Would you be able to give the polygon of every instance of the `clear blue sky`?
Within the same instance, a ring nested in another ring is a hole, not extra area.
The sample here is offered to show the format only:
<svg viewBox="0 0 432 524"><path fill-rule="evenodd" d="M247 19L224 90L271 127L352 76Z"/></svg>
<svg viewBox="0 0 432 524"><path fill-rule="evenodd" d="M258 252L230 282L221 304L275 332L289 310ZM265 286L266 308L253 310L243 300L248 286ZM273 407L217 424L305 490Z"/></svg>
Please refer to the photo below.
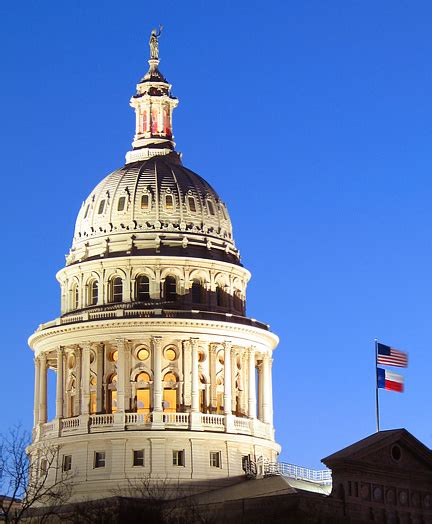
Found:
<svg viewBox="0 0 432 524"><path fill-rule="evenodd" d="M381 392L383 428L405 427L431 447L432 291L432 147L432 41L430 29L432 3L424 1L234 1L153 1L2 2L0 8L1 110L2 278L1 325L2 377L2 428L20 420L30 428L33 402L33 361L26 339L38 325L59 315L59 288L54 276L70 246L76 215L84 198L107 173L122 165L134 131L134 113L127 103L147 65L149 31L160 22L166 26L160 42L163 71L181 102L174 115L174 133L185 164L207 179L228 204L243 262L253 273L248 296L248 315L269 322L282 341L274 354L274 395L276 435L287 461L318 468L321 458L375 431L373 338L409 351L410 366L406 373L406 394Z"/></svg>

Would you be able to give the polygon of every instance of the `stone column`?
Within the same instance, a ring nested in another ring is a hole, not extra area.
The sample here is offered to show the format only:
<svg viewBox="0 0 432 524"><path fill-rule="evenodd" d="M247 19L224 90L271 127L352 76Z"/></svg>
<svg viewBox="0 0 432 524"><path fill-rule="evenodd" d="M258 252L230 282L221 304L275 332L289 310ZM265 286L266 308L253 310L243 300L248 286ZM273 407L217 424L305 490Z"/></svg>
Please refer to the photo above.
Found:
<svg viewBox="0 0 432 524"><path fill-rule="evenodd" d="M39 423L47 423L47 357L45 353L42 353L40 357L39 392Z"/></svg>
<svg viewBox="0 0 432 524"><path fill-rule="evenodd" d="M270 355L269 358L268 379L268 384L269 406L269 422L273 427L273 404L272 383L272 371L273 359Z"/></svg>
<svg viewBox="0 0 432 524"><path fill-rule="evenodd" d="M82 386L81 390L82 394L82 415L88 415L90 410L90 343L86 343L83 345L82 356Z"/></svg>
<svg viewBox="0 0 432 524"><path fill-rule="evenodd" d="M249 361L248 390L248 418L256 418L256 378L255 355L255 349L252 345L249 352Z"/></svg>
<svg viewBox="0 0 432 524"><path fill-rule="evenodd" d="M100 414L103 410L103 395L104 357L104 348L102 344L98 344L97 347L96 366L97 370L96 385L96 412Z"/></svg>
<svg viewBox="0 0 432 524"><path fill-rule="evenodd" d="M209 350L210 366L210 411L215 413L217 405L217 394L216 371L216 367L217 349L215 344L210 344Z"/></svg>
<svg viewBox="0 0 432 524"><path fill-rule="evenodd" d="M126 340L124 349L125 353L125 358L124 363L125 361L124 372L124 388L125 396L124 394L125 400L124 399L125 406L125 411L129 411L131 406L131 383L130 379L131 363L131 347L130 343Z"/></svg>
<svg viewBox="0 0 432 524"><path fill-rule="evenodd" d="M235 351L231 349L231 409L234 414L237 410L237 390L236 383L237 367L237 363L236 358L237 356Z"/></svg>
<svg viewBox="0 0 432 524"><path fill-rule="evenodd" d="M60 345L57 350L57 366L56 389L56 418L58 419L63 418L63 414L64 386L64 354L63 349Z"/></svg>
<svg viewBox="0 0 432 524"><path fill-rule="evenodd" d="M270 389L271 384L269 384L270 368L270 357L266 352L263 356L262 375L263 379L262 384L262 414L264 423L270 423L271 421Z"/></svg>
<svg viewBox="0 0 432 524"><path fill-rule="evenodd" d="M161 347L162 337L156 336L152 338L153 372L153 411L158 412L162 412L162 397L163 393L162 388L161 351L162 351Z"/></svg>
<svg viewBox="0 0 432 524"><path fill-rule="evenodd" d="M40 361L38 357L35 357L34 360L35 371L34 386L34 427L39 423L39 408L40 398L39 400L40 392Z"/></svg>
<svg viewBox="0 0 432 524"><path fill-rule="evenodd" d="M191 345L189 340L182 341L183 351L183 374L184 380L183 403L185 407L191 406Z"/></svg>
<svg viewBox="0 0 432 524"><path fill-rule="evenodd" d="M257 368L258 372L258 419L262 421L263 419L263 365L262 361L258 364Z"/></svg>
<svg viewBox="0 0 432 524"><path fill-rule="evenodd" d="M125 343L124 339L116 339L116 347L118 352L117 367L117 413L125 413L125 376Z"/></svg>
<svg viewBox="0 0 432 524"><path fill-rule="evenodd" d="M81 378L82 372L81 365L81 349L78 345L75 350L75 354L76 376L76 390L74 410L74 415L77 416L81 414Z"/></svg>
<svg viewBox="0 0 432 524"><path fill-rule="evenodd" d="M231 341L225 341L224 344L224 413L228 415L232 414L231 404L232 402L231 394L232 390L231 383L231 349L232 345Z"/></svg>
<svg viewBox="0 0 432 524"><path fill-rule="evenodd" d="M192 356L192 395L191 393L192 400L191 411L197 414L200 410L199 401L199 387L198 364L198 338L191 338Z"/></svg>

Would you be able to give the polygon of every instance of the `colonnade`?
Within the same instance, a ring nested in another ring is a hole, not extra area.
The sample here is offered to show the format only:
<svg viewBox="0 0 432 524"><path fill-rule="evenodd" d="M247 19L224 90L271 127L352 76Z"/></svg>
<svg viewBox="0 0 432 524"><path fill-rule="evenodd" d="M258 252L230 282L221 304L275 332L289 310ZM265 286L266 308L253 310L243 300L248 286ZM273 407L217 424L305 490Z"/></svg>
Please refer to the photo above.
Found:
<svg viewBox="0 0 432 524"><path fill-rule="evenodd" d="M35 382L34 425L47 423L47 373L49 367L56 369L56 419L67 418L65 408L67 365L69 352L73 351L76 390L73 396L73 416L107 412L107 404L104 400L107 384L106 366L104 344L88 342L72 348L60 346L48 352L43 352L35 357ZM223 383L223 415L236 415L237 397L241 393L245 410L240 415L259 419L263 422L272 425L273 421L272 392L272 360L270 351L260 351L254 346L243 348L234 347L231 341L227 340L218 344L210 343L208 353L210 359L209 368L209 405L214 407L216 403L217 388L216 373L217 355L223 355ZM183 378L181 399L179 407L181 412L201 413L200 392L200 352L200 338L191 338L183 341L181 364ZM117 358L115 364L111 364L116 374L116 413L131 412L132 384L131 373L141 368L132 362L133 353L127 340L118 337L109 347L117 351ZM151 341L151 371L152 379L149 385L151 396L151 412L164 412L164 389L163 376L167 369L163 361L162 336L152 336ZM237 361L241 356L241 368L246 386L240 393L236 385ZM94 411L91 410L91 363L96 374Z"/></svg>

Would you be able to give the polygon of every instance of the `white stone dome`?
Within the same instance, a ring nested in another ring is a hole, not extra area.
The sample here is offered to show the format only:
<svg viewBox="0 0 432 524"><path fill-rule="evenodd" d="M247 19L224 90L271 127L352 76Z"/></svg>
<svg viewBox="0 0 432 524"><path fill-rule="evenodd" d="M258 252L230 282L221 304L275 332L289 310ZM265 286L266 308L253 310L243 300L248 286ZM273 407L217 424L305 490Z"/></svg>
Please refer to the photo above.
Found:
<svg viewBox="0 0 432 524"><path fill-rule="evenodd" d="M156 155L144 160L128 164L112 173L99 183L83 203L76 222L73 244L67 259L68 264L99 257L121 256L127 254L145 255L150 254L193 256L239 263L239 256L233 241L231 222L225 205L212 187L201 177L183 166L177 153L173 152L165 155Z"/></svg>

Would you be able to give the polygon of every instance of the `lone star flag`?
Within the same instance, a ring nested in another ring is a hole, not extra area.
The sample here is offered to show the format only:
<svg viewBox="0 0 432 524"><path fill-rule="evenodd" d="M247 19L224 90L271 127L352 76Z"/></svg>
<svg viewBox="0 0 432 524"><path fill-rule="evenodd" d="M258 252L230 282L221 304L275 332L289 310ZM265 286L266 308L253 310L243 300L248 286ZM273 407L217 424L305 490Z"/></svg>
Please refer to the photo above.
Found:
<svg viewBox="0 0 432 524"><path fill-rule="evenodd" d="M381 368L377 368L377 387L382 389L394 391L403 393L404 389L404 380L403 376Z"/></svg>
<svg viewBox="0 0 432 524"><path fill-rule="evenodd" d="M377 342L377 364L378 364L396 367L408 367L408 353L400 351L389 346Z"/></svg>

